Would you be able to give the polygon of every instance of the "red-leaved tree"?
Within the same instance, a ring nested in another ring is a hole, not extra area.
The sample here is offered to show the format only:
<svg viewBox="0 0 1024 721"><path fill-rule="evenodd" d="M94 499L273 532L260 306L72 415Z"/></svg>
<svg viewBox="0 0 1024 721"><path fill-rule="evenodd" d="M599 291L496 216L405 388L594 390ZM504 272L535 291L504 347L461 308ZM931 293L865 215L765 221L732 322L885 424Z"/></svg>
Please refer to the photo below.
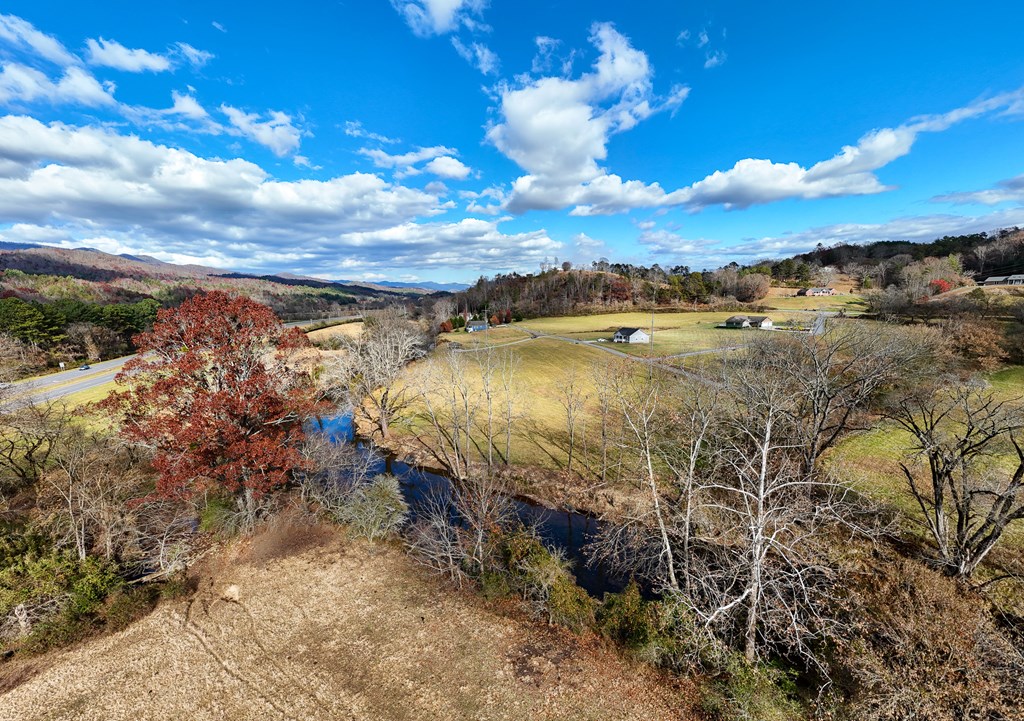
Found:
<svg viewBox="0 0 1024 721"><path fill-rule="evenodd" d="M286 329L269 308L254 301L220 292L211 292L191 298L179 307L160 311L153 329L134 338L140 355L127 363L115 380L126 389L112 394L103 404L121 415L121 433L127 438L155 449L154 467L160 472L157 495L184 499L207 490L220 490L235 494L241 508L250 512L258 498L286 483L304 465L299 449L304 436L303 421L320 410L310 375L292 367L296 352L310 344L299 329Z"/></svg>

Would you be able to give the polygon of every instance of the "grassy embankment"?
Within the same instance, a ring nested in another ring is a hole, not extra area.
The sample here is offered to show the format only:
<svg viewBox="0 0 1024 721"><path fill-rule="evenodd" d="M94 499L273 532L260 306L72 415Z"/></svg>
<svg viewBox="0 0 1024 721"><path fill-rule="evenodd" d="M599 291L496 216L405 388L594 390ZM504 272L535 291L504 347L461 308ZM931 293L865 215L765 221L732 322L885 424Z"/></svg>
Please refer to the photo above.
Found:
<svg viewBox="0 0 1024 721"><path fill-rule="evenodd" d="M926 474L926 469L914 459L907 458L912 441L909 434L890 423L880 422L875 428L847 437L827 457L827 462L837 470L841 478L852 483L856 490L904 512L913 531L924 532L917 522L921 517L921 511L910 493L899 462L910 462L912 469ZM1015 366L990 374L988 378L996 394L1005 401L1024 397L1024 366ZM1016 465L1016 459L1008 454L993 460L993 470L1009 474ZM1005 541L1015 547L1024 548L1024 528L1017 526L1006 533Z"/></svg>

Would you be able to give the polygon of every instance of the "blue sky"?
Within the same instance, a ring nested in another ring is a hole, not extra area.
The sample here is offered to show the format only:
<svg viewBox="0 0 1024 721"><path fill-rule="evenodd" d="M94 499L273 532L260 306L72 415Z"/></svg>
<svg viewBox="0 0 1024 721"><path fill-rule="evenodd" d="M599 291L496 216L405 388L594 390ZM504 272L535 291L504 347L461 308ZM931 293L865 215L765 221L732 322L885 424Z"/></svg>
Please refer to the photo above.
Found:
<svg viewBox="0 0 1024 721"><path fill-rule="evenodd" d="M801 252L823 242L911 239L1024 224L1024 55L1018 40L1024 9L1018 2L705 3L499 0L416 0L267 3L32 2L0 2L0 239L92 248L241 270L303 273L325 278L459 280L513 270L533 271L545 258L586 262L598 258L703 268Z"/></svg>

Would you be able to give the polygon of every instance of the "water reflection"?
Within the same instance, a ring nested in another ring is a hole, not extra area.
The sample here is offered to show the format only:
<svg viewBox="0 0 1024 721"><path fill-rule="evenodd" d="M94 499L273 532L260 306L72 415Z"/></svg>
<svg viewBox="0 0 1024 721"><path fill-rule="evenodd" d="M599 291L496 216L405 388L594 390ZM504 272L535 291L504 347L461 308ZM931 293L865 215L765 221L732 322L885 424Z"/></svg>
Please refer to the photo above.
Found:
<svg viewBox="0 0 1024 721"><path fill-rule="evenodd" d="M593 596L600 598L606 592L619 592L624 586L623 580L610 577L599 568L590 567L584 549L600 533L601 521L588 515L562 510L553 510L518 499L514 499L518 515L525 525L534 524L546 545L560 549L572 563L572 570L578 584ZM445 476L420 469L388 456L381 456L374 473L390 473L398 477L414 519L417 507L428 494L446 489L452 481ZM362 448L364 443L355 438L351 414L345 414L320 420L319 429L334 442L353 442Z"/></svg>

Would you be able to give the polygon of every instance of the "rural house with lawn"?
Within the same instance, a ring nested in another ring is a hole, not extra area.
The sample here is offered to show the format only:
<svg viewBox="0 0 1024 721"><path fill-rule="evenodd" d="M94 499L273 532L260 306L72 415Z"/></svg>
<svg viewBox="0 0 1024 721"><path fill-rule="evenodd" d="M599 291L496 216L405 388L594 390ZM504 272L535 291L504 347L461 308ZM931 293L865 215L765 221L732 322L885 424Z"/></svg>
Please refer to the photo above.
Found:
<svg viewBox="0 0 1024 721"><path fill-rule="evenodd" d="M632 344L641 343L650 343L650 336L644 330L637 328L630 328L620 328L614 335L612 340L616 343L628 343Z"/></svg>
<svg viewBox="0 0 1024 721"><path fill-rule="evenodd" d="M488 330L489 326L486 320L469 321L466 326L466 332L468 333L484 331Z"/></svg>
<svg viewBox="0 0 1024 721"><path fill-rule="evenodd" d="M800 289L796 295L801 296L816 297L821 296L832 296L836 294L836 292L833 288L827 287L813 287L811 288Z"/></svg>
<svg viewBox="0 0 1024 721"><path fill-rule="evenodd" d="M751 319L745 315L735 315L727 318L724 324L726 328L749 328L751 324Z"/></svg>

